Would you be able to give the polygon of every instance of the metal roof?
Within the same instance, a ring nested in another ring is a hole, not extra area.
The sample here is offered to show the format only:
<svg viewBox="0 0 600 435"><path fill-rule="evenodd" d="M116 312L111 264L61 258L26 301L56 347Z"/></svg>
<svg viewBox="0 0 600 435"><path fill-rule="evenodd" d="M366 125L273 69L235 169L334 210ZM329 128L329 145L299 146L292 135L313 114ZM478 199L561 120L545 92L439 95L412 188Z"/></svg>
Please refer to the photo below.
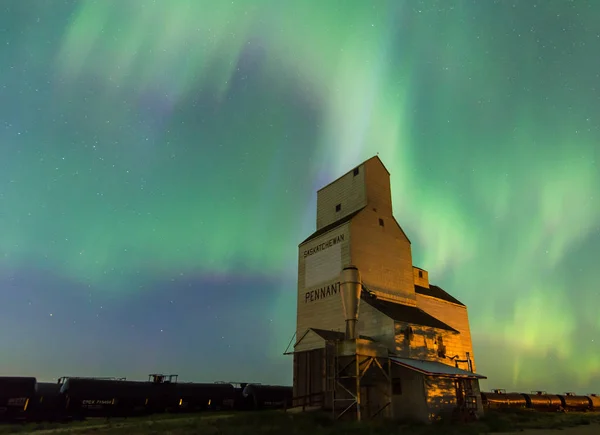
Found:
<svg viewBox="0 0 600 435"><path fill-rule="evenodd" d="M361 295L361 299L374 308L395 321L408 323L436 328L451 331L456 333L460 332L417 307L407 305L390 301L379 299L374 295L369 293L367 288Z"/></svg>
<svg viewBox="0 0 600 435"><path fill-rule="evenodd" d="M438 362L396 357L389 357L392 362L402 366L429 376L457 377L479 379L487 379L487 377Z"/></svg>
<svg viewBox="0 0 600 435"><path fill-rule="evenodd" d="M294 348L305 338L308 333L312 331L316 334L321 338L327 341L343 341L345 338L345 334L346 333L332 330L327 330L315 328L308 328L306 332L302 336L294 345ZM359 338L365 340L376 342L373 338L366 336L360 335Z"/></svg>
<svg viewBox="0 0 600 435"><path fill-rule="evenodd" d="M348 222L365 208L365 206L343 217L332 223L327 225L320 229L314 232L307 238L302 242L298 245L300 246L330 231L335 229L340 226Z"/></svg>
<svg viewBox="0 0 600 435"><path fill-rule="evenodd" d="M378 155L375 155L357 165L353 168L329 183L317 190L318 193L322 190L323 190L339 180L350 173L351 172L360 167L365 167L366 163L372 161L370 160L375 160L379 162L381 166L386 172L389 177L390 173L387 168L383 163L383 162L379 157Z"/></svg>
<svg viewBox="0 0 600 435"><path fill-rule="evenodd" d="M415 293L420 294L443 300L463 306L465 306L464 304L455 298L444 290L438 286L432 285L428 288L416 285L415 286Z"/></svg>
<svg viewBox="0 0 600 435"><path fill-rule="evenodd" d="M320 329L316 328L309 328L314 332L322 338L326 340L334 341L339 340L345 340L345 333L337 331ZM360 335L359 338L370 341L376 341L372 338L367 336Z"/></svg>

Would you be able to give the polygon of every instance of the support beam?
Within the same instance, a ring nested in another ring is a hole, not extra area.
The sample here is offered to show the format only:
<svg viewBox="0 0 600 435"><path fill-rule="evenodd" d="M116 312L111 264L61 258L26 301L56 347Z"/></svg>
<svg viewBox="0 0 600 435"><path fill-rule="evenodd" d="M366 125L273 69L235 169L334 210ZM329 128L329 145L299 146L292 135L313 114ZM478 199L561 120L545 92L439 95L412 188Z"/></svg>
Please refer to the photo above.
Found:
<svg viewBox="0 0 600 435"><path fill-rule="evenodd" d="M352 413L352 418L358 421L382 417L389 417L391 413L392 388L390 371L391 366L386 349L365 340L357 339L336 342L334 357L334 379L332 395L332 410L334 419L340 419Z"/></svg>

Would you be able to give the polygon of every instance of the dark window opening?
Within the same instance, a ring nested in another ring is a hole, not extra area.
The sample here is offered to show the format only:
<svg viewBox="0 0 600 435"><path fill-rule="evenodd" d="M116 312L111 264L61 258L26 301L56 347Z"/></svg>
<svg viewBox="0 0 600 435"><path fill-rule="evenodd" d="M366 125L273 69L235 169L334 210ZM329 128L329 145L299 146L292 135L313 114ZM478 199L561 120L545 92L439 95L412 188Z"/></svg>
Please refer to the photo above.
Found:
<svg viewBox="0 0 600 435"><path fill-rule="evenodd" d="M444 345L443 338L442 336L439 336L437 340L438 347L437 351L438 357L443 358L447 357L446 356L446 346Z"/></svg>
<svg viewBox="0 0 600 435"><path fill-rule="evenodd" d="M419 271L419 278L423 278L423 272L421 271Z"/></svg>
<svg viewBox="0 0 600 435"><path fill-rule="evenodd" d="M339 212L341 209L341 204L337 204L336 207L336 212Z"/></svg>
<svg viewBox="0 0 600 435"><path fill-rule="evenodd" d="M379 225L383 227L384 226L384 222L383 219L380 218L379 221Z"/></svg>
<svg viewBox="0 0 600 435"><path fill-rule="evenodd" d="M359 174L359 168L357 167L358 168L354 168L353 175L356 176Z"/></svg>
<svg viewBox="0 0 600 435"><path fill-rule="evenodd" d="M402 387L401 380L399 379L394 379L392 383L392 394L395 395L401 395L402 393Z"/></svg>

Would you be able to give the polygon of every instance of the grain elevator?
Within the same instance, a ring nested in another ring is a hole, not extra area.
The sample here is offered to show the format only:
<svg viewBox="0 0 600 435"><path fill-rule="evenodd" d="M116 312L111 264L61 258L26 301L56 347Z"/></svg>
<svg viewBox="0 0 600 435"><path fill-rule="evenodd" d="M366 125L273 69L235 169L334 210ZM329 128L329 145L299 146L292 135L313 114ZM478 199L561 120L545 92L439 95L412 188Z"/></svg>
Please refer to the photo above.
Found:
<svg viewBox="0 0 600 435"><path fill-rule="evenodd" d="M364 162L317 192L316 231L299 245L296 334L293 349L294 406L298 408L331 410L335 418L371 419L376 418L414 419L431 422L449 412L479 415L483 412L479 390L479 380L486 377L477 374L466 306L441 288L430 283L427 270L413 266L410 240L392 214L390 175L377 155Z"/></svg>

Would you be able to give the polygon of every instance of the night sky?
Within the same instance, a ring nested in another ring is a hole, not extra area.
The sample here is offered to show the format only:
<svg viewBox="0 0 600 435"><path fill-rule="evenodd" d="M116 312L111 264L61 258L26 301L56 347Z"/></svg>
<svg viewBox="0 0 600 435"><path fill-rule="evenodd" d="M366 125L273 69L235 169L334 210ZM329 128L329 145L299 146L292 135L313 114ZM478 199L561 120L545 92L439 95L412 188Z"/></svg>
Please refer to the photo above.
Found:
<svg viewBox="0 0 600 435"><path fill-rule="evenodd" d="M6 375L34 375L43 380L69 375L123 376L142 380L151 372L179 373L181 380L212 381L218 380L292 384L291 357L282 355L295 331L297 245L315 229L316 190L377 153L390 171L395 215L412 241L414 264L430 271L430 279L468 305L478 371L491 379L482 388L592 392L600 389L600 1L302 0L101 0L95 1L1 0L0 15L0 373Z"/></svg>

